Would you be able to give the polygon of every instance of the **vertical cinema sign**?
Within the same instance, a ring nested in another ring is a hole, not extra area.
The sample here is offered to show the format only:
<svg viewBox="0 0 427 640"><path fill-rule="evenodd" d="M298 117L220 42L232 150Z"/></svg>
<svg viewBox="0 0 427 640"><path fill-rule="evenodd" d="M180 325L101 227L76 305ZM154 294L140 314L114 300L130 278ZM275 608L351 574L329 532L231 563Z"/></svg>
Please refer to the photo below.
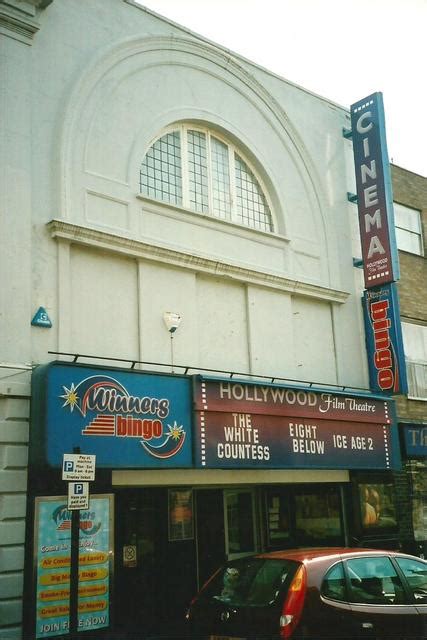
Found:
<svg viewBox="0 0 427 640"><path fill-rule="evenodd" d="M398 254L395 237L393 203L385 130L385 123L382 93L375 93L351 106L351 122L356 178L358 209L365 282L366 289L394 281L399 278Z"/></svg>
<svg viewBox="0 0 427 640"><path fill-rule="evenodd" d="M351 121L356 180L358 209L365 287L363 302L367 351L371 389L376 392L388 394L407 393L407 383L398 298L395 281L399 279L399 265L394 223L393 200L386 140L384 111L382 93L374 93L351 106Z"/></svg>

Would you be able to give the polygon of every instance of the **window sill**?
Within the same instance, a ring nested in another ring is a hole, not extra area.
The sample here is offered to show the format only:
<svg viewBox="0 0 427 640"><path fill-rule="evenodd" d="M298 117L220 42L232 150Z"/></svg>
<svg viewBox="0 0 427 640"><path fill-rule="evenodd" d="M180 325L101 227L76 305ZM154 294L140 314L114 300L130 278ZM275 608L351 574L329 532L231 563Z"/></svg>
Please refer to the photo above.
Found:
<svg viewBox="0 0 427 640"><path fill-rule="evenodd" d="M242 237L248 236L252 239L257 235L265 241L266 238L279 243L289 242L289 238L274 231L265 231L238 223L232 220L223 219L208 213L198 212L179 205L162 202L137 193L137 199L144 203L147 211L160 214L164 216L185 221L191 220L192 224L197 224L206 227L221 229L227 228L227 233L238 235Z"/></svg>

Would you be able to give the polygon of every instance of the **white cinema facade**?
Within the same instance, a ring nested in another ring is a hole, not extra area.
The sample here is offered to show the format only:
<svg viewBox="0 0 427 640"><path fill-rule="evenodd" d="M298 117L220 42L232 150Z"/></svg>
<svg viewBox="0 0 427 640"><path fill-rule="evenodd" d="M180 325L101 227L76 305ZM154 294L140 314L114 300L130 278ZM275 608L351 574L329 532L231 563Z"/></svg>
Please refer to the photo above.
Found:
<svg viewBox="0 0 427 640"><path fill-rule="evenodd" d="M352 144L342 133L351 126L349 111L283 79L128 0L1 2L7 75L5 141L0 151L5 169L7 202L0 256L5 297L0 376L2 479L1 495L0 638L38 637L67 633L73 570L68 559L71 523L61 471L62 456L76 450L96 456L96 477L89 487L94 503L80 514L81 576L79 631L134 630L142 617L148 634L170 615L178 623L195 589L224 558L291 544L353 544L353 538L388 541L397 533L391 474L400 463L393 399L370 391L362 304L362 273L352 265L360 250L356 213L346 194L355 190ZM360 495L371 484L382 487L390 525L381 531L364 528ZM61 566L59 585L52 563ZM155 597L161 588L165 605Z"/></svg>

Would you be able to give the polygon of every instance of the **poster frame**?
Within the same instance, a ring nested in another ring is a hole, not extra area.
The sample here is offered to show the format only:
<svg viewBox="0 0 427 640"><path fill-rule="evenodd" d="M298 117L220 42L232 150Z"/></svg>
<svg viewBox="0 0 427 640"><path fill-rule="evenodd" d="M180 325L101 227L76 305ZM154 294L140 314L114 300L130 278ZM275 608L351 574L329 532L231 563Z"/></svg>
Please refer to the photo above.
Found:
<svg viewBox="0 0 427 640"><path fill-rule="evenodd" d="M173 489L168 489L168 538L169 542L175 542L189 540L194 540L194 491L190 488L175 488ZM173 509L177 507L177 503L183 496L183 494L190 494L185 507L190 510L191 515L188 534L186 535L184 531L184 518L181 520L183 535L179 536L173 531L172 514Z"/></svg>
<svg viewBox="0 0 427 640"><path fill-rule="evenodd" d="M32 621L31 637L35 639L38 638L51 638L58 637L71 638L70 629L68 625L68 630L61 629L58 634L38 635L36 627L37 623L37 568L40 558L38 557L39 535L40 513L40 505L44 503L55 502L63 502L67 509L67 504L68 496L63 494L51 496L34 496L33 530L32 551L32 594L31 605L33 613L31 617ZM89 510L83 509L81 511L86 511L90 510L90 501L93 499L108 499L108 506L109 510L108 519L108 569L109 573L108 596L108 626L91 629L92 632L103 631L111 629L113 625L114 611L114 561L115 533L114 526L115 518L114 511L115 505L113 493L97 493L90 495L89 504ZM90 630L82 628L76 631L82 634ZM70 538L69 553L71 559L71 540ZM70 613L67 618L70 619ZM84 638L84 634L80 637Z"/></svg>
<svg viewBox="0 0 427 640"><path fill-rule="evenodd" d="M363 477L358 479L357 489L360 523L363 534L378 534L396 532L398 528L397 514L396 509L396 495L395 486L392 479ZM378 513L374 522L369 523L364 520L365 492L369 490L376 492L381 499L379 515ZM389 504L391 511L388 516L389 523L380 520L385 517L382 514L383 504L386 499Z"/></svg>

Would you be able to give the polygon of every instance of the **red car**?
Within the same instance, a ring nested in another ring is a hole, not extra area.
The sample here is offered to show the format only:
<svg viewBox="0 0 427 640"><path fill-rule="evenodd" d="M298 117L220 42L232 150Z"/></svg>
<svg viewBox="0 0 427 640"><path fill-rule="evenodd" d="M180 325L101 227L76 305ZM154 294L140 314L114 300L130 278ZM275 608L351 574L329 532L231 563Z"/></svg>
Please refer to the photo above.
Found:
<svg viewBox="0 0 427 640"><path fill-rule="evenodd" d="M317 549L300 549L263 553L231 561L215 573L192 601L187 616L191 637L201 640L265 640L337 638L342 639L412 639L427 640L427 562L417 557L389 551L343 548L321 548Z"/></svg>

